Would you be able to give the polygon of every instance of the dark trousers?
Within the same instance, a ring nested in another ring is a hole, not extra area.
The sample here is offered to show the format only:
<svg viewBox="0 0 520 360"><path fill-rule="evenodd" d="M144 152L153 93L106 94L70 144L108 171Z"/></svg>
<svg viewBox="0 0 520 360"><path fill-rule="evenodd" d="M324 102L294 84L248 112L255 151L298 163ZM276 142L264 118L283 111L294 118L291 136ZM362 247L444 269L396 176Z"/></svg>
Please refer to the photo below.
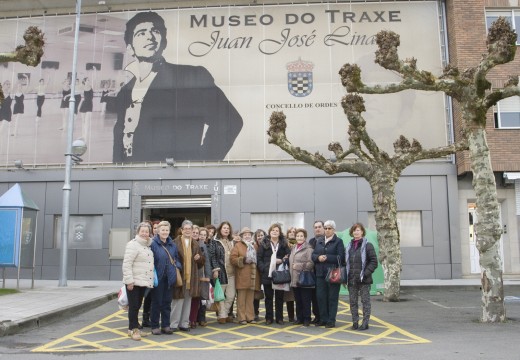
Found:
<svg viewBox="0 0 520 360"><path fill-rule="evenodd" d="M197 322L206 322L206 305L201 303L203 302L199 299L200 303L197 316Z"/></svg>
<svg viewBox="0 0 520 360"><path fill-rule="evenodd" d="M296 317L298 321L303 322L311 322L311 307L312 295L315 291L315 289L311 288L293 287L293 291L295 299L296 305Z"/></svg>
<svg viewBox="0 0 520 360"><path fill-rule="evenodd" d="M253 303L254 307L254 311L255 317L258 316L259 316L260 302L260 300L258 299L254 299Z"/></svg>
<svg viewBox="0 0 520 360"><path fill-rule="evenodd" d="M350 309L352 316L352 322L359 322L359 312L358 301L360 295L363 309L363 322L369 323L368 322L371 312L370 292L371 284L356 284L348 284Z"/></svg>
<svg viewBox="0 0 520 360"><path fill-rule="evenodd" d="M293 321L295 318L295 301L286 301L286 304L288 316L290 321Z"/></svg>
<svg viewBox="0 0 520 360"><path fill-rule="evenodd" d="M129 326L129 330L137 329L139 325L138 320L138 315L142 302L146 288L147 287L135 286L134 284L133 290L129 290L127 285L126 289L129 305L128 312Z"/></svg>
<svg viewBox="0 0 520 360"><path fill-rule="evenodd" d="M339 297L340 288L340 284L331 284L325 281L325 277L316 277L316 287L319 310L320 310L320 321L327 323L335 323L337 313Z"/></svg>
<svg viewBox="0 0 520 360"><path fill-rule="evenodd" d="M280 290L273 290L272 284L263 284L265 297L264 302L265 300L265 308L266 314L264 319L272 321L274 317L278 321L283 321L283 305L284 291ZM274 296L275 308L276 314L273 313L273 298Z"/></svg>
<svg viewBox="0 0 520 360"><path fill-rule="evenodd" d="M151 304L152 298L152 290L151 288L145 296L143 304L143 316L142 314L143 320L143 324L151 322L150 321Z"/></svg>
<svg viewBox="0 0 520 360"><path fill-rule="evenodd" d="M320 319L320 315L317 297L317 293L316 288L313 288L312 294L312 298L311 302L312 306L312 312L314 316L317 321L321 321Z"/></svg>
<svg viewBox="0 0 520 360"><path fill-rule="evenodd" d="M166 276L159 280L158 286L152 290L152 301L150 321L151 323L151 328L153 329L161 327L169 327L170 323L171 306L172 298L172 288L168 286L168 281Z"/></svg>

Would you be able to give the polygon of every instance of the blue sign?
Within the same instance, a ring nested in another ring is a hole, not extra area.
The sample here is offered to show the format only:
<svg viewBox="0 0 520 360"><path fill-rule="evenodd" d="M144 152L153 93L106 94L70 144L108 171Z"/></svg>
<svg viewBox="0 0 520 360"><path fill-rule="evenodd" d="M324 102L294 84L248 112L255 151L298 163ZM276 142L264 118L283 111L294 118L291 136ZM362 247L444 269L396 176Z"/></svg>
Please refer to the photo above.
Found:
<svg viewBox="0 0 520 360"><path fill-rule="evenodd" d="M14 209L2 208L0 211L0 267L18 267L20 245L20 219L21 209Z"/></svg>

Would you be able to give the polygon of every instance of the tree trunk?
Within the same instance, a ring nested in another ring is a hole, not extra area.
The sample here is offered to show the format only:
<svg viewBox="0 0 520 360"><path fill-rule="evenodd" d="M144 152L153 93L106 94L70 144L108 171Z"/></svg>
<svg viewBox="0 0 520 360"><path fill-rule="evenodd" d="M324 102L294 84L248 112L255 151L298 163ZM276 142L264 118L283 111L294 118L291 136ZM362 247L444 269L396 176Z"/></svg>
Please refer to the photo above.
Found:
<svg viewBox="0 0 520 360"><path fill-rule="evenodd" d="M396 302L400 301L400 276L402 268L402 263L400 247L399 234L397 224L397 209L395 193L395 185L397 181L390 176L380 176L383 174L379 173L372 176L372 179L377 179L370 182L375 212L376 227L378 235L379 249L379 259L384 272L384 292L383 301L392 302Z"/></svg>
<svg viewBox="0 0 520 360"><path fill-rule="evenodd" d="M472 129L469 135L469 148L474 189L476 194L477 216L477 222L475 226L477 239L476 244L480 258L482 290L481 322L505 322L506 316L504 302L502 262L499 246L502 232L500 222L500 212L496 189L496 184L487 143L485 129L480 127Z"/></svg>

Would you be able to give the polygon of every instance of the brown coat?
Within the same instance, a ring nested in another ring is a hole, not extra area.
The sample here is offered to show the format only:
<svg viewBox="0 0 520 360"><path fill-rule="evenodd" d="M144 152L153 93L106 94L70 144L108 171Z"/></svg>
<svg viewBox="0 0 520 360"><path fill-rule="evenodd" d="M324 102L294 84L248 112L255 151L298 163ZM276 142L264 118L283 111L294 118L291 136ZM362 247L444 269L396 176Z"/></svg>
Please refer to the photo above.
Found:
<svg viewBox="0 0 520 360"><path fill-rule="evenodd" d="M200 250L200 248L197 241L191 241L191 249L192 255L190 287L190 296L193 298L200 297L200 281L198 268L199 269L203 267L206 259ZM184 261L185 252L181 237L177 236L173 241L177 247L180 260L183 265ZM182 299L184 295L185 284L183 284L183 287L173 287L173 299ZM193 259L196 254L200 255L198 262ZM181 272L184 278L183 270Z"/></svg>
<svg viewBox="0 0 520 360"><path fill-rule="evenodd" d="M231 252L230 257L230 261L235 270L235 288L238 290L243 289L260 290L260 276L255 263L246 264L245 261L247 250L247 245L241 241L236 243ZM256 242L254 242L255 252L258 248Z"/></svg>

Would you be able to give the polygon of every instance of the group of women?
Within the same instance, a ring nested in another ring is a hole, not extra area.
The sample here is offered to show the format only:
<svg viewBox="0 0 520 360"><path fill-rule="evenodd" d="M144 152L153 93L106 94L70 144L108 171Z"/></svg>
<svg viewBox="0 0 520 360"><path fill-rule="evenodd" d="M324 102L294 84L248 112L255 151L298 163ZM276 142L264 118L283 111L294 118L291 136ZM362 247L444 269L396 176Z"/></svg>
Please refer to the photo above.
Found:
<svg viewBox="0 0 520 360"><path fill-rule="evenodd" d="M219 284L224 294L224 300L214 304L213 309L217 314L217 323L224 324L236 321L240 324L256 324L259 320L260 299L265 299L265 325L284 324L283 306L286 302L290 322L296 325L308 326L312 323L329 328L335 327L341 283L329 281L327 274L334 268L345 267L347 277L345 281L349 290L353 329L367 330L370 316L370 285L372 281L372 274L377 267L377 260L374 248L365 238L365 229L361 223L354 224L349 231L352 238L346 249L342 240L335 233L335 223L331 219L323 223L324 236L316 235L312 242L307 241L307 231L302 228L290 228L285 236L279 223L271 224L266 234L261 228L255 232L246 227L234 234L231 223L224 221L218 226L199 227L186 219L179 229L177 236L171 237L171 225L166 221L139 224L136 237L127 244L123 264L123 277L129 301L129 337L139 341L143 335L138 319L138 312L145 297L142 326L150 326L152 335L171 334L177 331L188 331L199 326L206 326L206 305L210 303L210 287ZM273 284L273 273L288 268L290 275L290 284ZM360 295L363 308L363 322L359 326L358 300ZM317 298L317 309L312 309L317 316L311 323L311 308L313 297ZM299 281L304 274L312 282L302 285ZM232 313L236 303L236 320Z"/></svg>

